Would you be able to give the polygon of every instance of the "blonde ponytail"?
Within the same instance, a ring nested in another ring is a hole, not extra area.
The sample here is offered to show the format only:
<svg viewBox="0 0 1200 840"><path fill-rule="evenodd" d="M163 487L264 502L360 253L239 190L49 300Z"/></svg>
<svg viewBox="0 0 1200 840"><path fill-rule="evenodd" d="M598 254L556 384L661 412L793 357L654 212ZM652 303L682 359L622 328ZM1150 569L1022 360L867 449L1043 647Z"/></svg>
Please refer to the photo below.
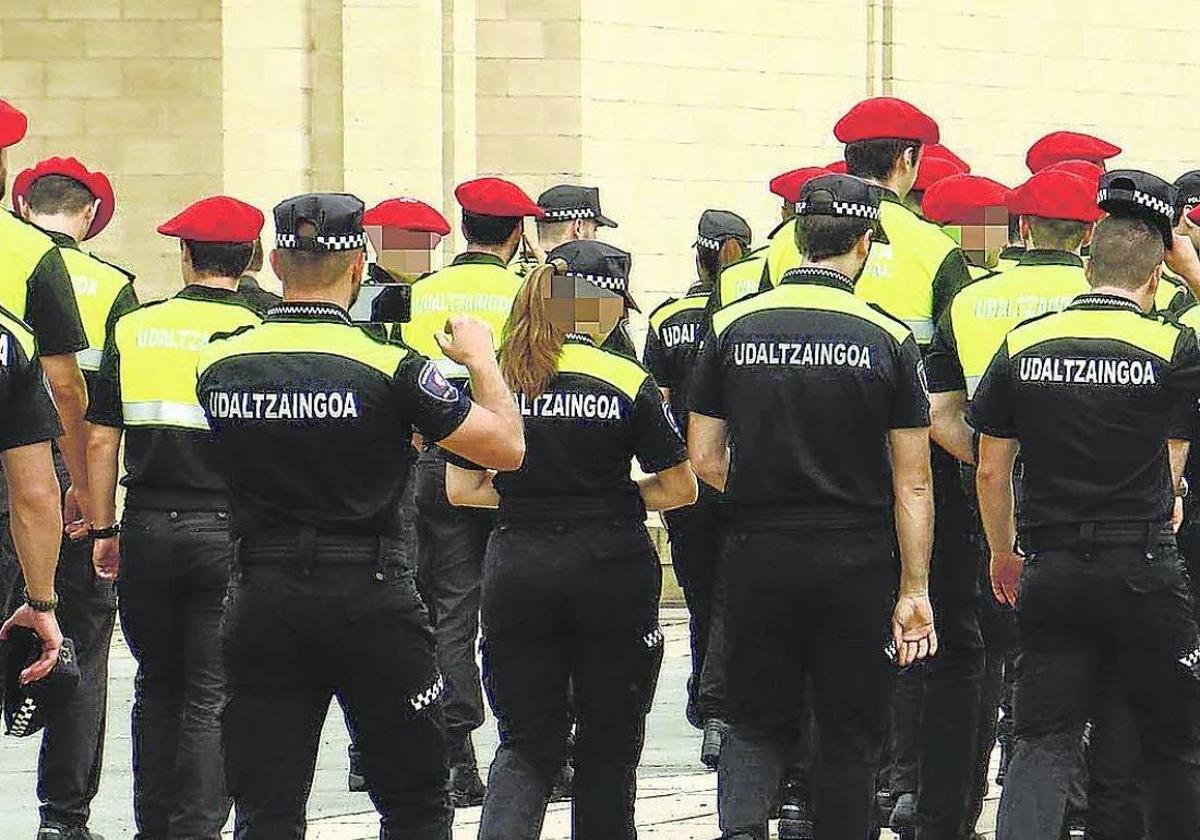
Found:
<svg viewBox="0 0 1200 840"><path fill-rule="evenodd" d="M546 304L554 275L566 274L566 263L560 259L533 268L516 296L510 316L504 328L499 355L500 370L511 390L532 397L539 396L545 391L556 372L559 357L566 337L564 332L550 320L546 310Z"/></svg>

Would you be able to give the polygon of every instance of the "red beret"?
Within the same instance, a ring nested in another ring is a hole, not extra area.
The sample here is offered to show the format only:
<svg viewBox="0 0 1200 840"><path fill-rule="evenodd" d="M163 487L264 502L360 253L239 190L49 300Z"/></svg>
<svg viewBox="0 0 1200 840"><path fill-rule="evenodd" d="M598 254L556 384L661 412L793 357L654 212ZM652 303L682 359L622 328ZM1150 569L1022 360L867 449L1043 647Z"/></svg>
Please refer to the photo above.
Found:
<svg viewBox="0 0 1200 840"><path fill-rule="evenodd" d="M198 242L252 242L258 239L265 222L263 213L253 206L226 196L213 196L198 201L158 227L157 231L161 234Z"/></svg>
<svg viewBox="0 0 1200 840"><path fill-rule="evenodd" d="M521 217L530 216L542 219L545 211L518 186L506 180L488 177L469 181L459 185L455 191L456 198L464 210L475 214L499 217Z"/></svg>
<svg viewBox="0 0 1200 840"><path fill-rule="evenodd" d="M925 191L939 181L952 175L965 174L969 172L950 159L931 155L923 154L919 163L917 175L912 189L916 191Z"/></svg>
<svg viewBox="0 0 1200 840"><path fill-rule="evenodd" d="M828 169L821 167L804 167L780 174L770 181L770 191L790 203L795 203L799 200L801 189L812 178L830 173Z"/></svg>
<svg viewBox="0 0 1200 840"><path fill-rule="evenodd" d="M928 189L922 200L922 212L925 217L939 224L980 224L983 220L983 210L992 207L1005 207L1009 191L1004 185L985 177L960 173L939 180Z"/></svg>
<svg viewBox="0 0 1200 840"><path fill-rule="evenodd" d="M362 220L363 226L377 226L398 228L406 231L431 233L444 236L450 233L451 228L447 220L436 209L417 199L409 197L400 197L383 201L365 212Z"/></svg>
<svg viewBox="0 0 1200 840"><path fill-rule="evenodd" d="M11 146L20 142L25 136L28 125L27 117L24 113L4 100L0 98L0 148Z"/></svg>
<svg viewBox="0 0 1200 840"><path fill-rule="evenodd" d="M1097 221L1105 214L1096 204L1096 185L1082 177L1062 170L1050 170L1036 173L1023 184L1011 191L1006 205L1010 215L1027 215L1089 223Z"/></svg>
<svg viewBox="0 0 1200 840"><path fill-rule="evenodd" d="M1026 163L1031 172L1035 173L1055 163L1075 159L1098 163L1122 153L1121 148L1099 138L1086 134L1068 131L1058 131L1046 135L1034 143L1027 152Z"/></svg>
<svg viewBox="0 0 1200 840"><path fill-rule="evenodd" d="M51 157L38 163L32 168L23 170L14 180L12 190L12 202L14 209L19 209L18 199L27 199L29 191L35 181L47 175L58 175L70 178L78 182L88 189L99 202L95 217L84 239L90 239L97 235L108 225L115 211L115 196L111 183L106 175L99 171L92 172L74 157Z"/></svg>
<svg viewBox="0 0 1200 840"><path fill-rule="evenodd" d="M1099 182L1105 171L1100 165L1089 161L1074 159L1059 162L1046 167L1043 171L1065 171L1083 178L1092 183L1098 191Z"/></svg>
<svg viewBox="0 0 1200 840"><path fill-rule="evenodd" d="M834 128L835 138L845 144L867 140L888 138L916 140L924 144L936 144L940 138L938 126L933 119L908 102L893 97L875 97L858 103L838 121Z"/></svg>
<svg viewBox="0 0 1200 840"><path fill-rule="evenodd" d="M961 173L970 173L971 169L970 165L958 155L945 146L939 143L929 145L924 148L922 153L924 158L933 157L938 157L949 161L957 165Z"/></svg>
<svg viewBox="0 0 1200 840"><path fill-rule="evenodd" d="M835 160L824 167L830 174L848 174L848 166L845 160Z"/></svg>
<svg viewBox="0 0 1200 840"><path fill-rule="evenodd" d="M1200 226L1200 204L1193 207L1186 217L1192 223Z"/></svg>

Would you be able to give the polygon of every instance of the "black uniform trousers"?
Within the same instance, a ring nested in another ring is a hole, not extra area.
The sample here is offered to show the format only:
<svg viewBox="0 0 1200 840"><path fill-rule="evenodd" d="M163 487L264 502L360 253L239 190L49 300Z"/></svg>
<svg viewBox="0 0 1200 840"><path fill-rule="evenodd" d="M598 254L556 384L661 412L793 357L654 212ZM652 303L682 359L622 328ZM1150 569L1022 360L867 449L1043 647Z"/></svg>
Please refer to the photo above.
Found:
<svg viewBox="0 0 1200 840"><path fill-rule="evenodd" d="M892 528L883 527L836 530L740 530L732 524L725 542L727 568L737 570L726 578L727 599L724 619L728 653L726 671L730 732L722 752L718 780L720 826L729 837L739 833L766 840L768 813L807 719L802 710L802 696L810 685L816 738L811 780L816 836L821 840L866 838L873 825L875 775L886 733L895 667L887 652L898 575Z"/></svg>
<svg viewBox="0 0 1200 840"><path fill-rule="evenodd" d="M663 517L668 530L673 570L683 591L690 618L689 625L692 669L688 682L687 717L694 727L701 728L708 719L723 719L722 699L719 692L705 692L702 677L709 648L712 630L721 530L719 519L721 510L715 499L665 513Z"/></svg>
<svg viewBox="0 0 1200 840"><path fill-rule="evenodd" d="M575 718L572 836L576 840L633 840L636 772L663 653L663 634L657 623L662 570L642 521L620 520L570 523L500 524L490 538L485 565L482 608L484 684L499 727L500 745L490 770L479 840L537 840L553 782L567 755L571 720Z"/></svg>
<svg viewBox="0 0 1200 840"><path fill-rule="evenodd" d="M438 665L446 680L445 719L451 766L474 762L470 734L483 724L485 717L476 648L479 631L480 587L483 559L494 516L488 511L450 506L445 494L445 459L439 449L432 448L419 455L416 474L418 581L421 594L431 614L437 645Z"/></svg>
<svg viewBox="0 0 1200 840"><path fill-rule="evenodd" d="M1017 613L1022 652L1015 693L1015 750L1003 791L997 835L1000 840L1056 840L1062 823L1069 779L1086 721L1094 716L1098 698L1113 690L1126 699L1141 743L1143 775L1148 796L1147 817L1153 837L1200 837L1200 679L1200 642L1186 576L1172 534L1166 529L1142 526L1096 525L1064 529L1073 533L1041 533L1023 541L1027 556Z"/></svg>
<svg viewBox="0 0 1200 840"><path fill-rule="evenodd" d="M220 652L220 623L229 576L231 547L226 511L175 511L126 508L121 539L121 564L118 580L119 612L123 633L138 666L135 679L132 730L135 818L139 840L218 837L229 813L221 755L220 713L225 701L225 684Z"/></svg>
<svg viewBox="0 0 1200 840"><path fill-rule="evenodd" d="M409 565L397 540L317 535L309 530L275 540L240 543L222 633L229 697L222 721L227 777L236 808L236 840L299 840L306 831L305 810L329 703L336 695L351 723L372 800L381 817L380 840L450 840L452 815L447 794L448 775L441 700L443 681L437 669L433 635Z"/></svg>

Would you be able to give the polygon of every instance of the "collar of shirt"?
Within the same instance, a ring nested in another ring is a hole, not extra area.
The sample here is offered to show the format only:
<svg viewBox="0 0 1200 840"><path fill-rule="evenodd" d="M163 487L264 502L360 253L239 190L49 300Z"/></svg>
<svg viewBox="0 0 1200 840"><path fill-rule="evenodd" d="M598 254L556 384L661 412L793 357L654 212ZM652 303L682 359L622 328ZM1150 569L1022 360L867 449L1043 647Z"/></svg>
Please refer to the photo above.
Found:
<svg viewBox="0 0 1200 840"><path fill-rule="evenodd" d="M1015 245L1010 245L1003 248L998 255L999 259L1019 260L1026 251L1025 246Z"/></svg>
<svg viewBox="0 0 1200 840"><path fill-rule="evenodd" d="M1018 264L1023 266L1034 265L1058 265L1083 268L1083 260L1079 255L1058 249L1042 249L1037 248L1024 251L1018 257Z"/></svg>
<svg viewBox="0 0 1200 840"><path fill-rule="evenodd" d="M703 295L707 295L711 294L713 287L705 282L697 280L687 289L685 296Z"/></svg>
<svg viewBox="0 0 1200 840"><path fill-rule="evenodd" d="M174 297L191 300L227 302L233 299L237 299L238 293L236 289L229 289L193 284L184 286Z"/></svg>
<svg viewBox="0 0 1200 840"><path fill-rule="evenodd" d="M899 196L889 188L876 184L872 183L871 186L877 197L880 202L889 202L903 206L903 202Z"/></svg>
<svg viewBox="0 0 1200 840"><path fill-rule="evenodd" d="M68 248L80 250L79 245L74 238L67 234L49 230L44 231L59 248Z"/></svg>
<svg viewBox="0 0 1200 840"><path fill-rule="evenodd" d="M1076 296L1067 309L1101 309L1126 310L1140 314L1144 314L1142 308L1135 302L1122 296L1103 293L1090 292Z"/></svg>
<svg viewBox="0 0 1200 840"><path fill-rule="evenodd" d="M781 279L781 284L811 284L825 286L841 290L850 294L854 294L854 285L852 279L837 270L816 266L805 266L788 270Z"/></svg>
<svg viewBox="0 0 1200 840"><path fill-rule="evenodd" d="M591 336L582 333L568 332L565 338L565 343L582 344L595 347L595 342Z"/></svg>
<svg viewBox="0 0 1200 840"><path fill-rule="evenodd" d="M346 310L336 304L325 302L307 302L297 303L285 302L272 307L267 311L265 320L276 322L278 321L325 322L352 325L352 321Z"/></svg>
<svg viewBox="0 0 1200 840"><path fill-rule="evenodd" d="M489 253L468 251L458 255L452 260L452 265L475 264L492 264L502 268L507 266L500 257Z"/></svg>

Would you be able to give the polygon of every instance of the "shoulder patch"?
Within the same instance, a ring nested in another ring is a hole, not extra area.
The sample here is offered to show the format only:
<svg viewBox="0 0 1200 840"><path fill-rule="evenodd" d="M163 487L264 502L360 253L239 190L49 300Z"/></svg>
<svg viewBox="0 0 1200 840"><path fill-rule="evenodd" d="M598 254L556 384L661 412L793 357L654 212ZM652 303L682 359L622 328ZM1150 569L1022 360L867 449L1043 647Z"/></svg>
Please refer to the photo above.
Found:
<svg viewBox="0 0 1200 840"><path fill-rule="evenodd" d="M423 366L418 376L418 385L423 392L437 400L448 403L456 403L461 395L457 386L447 380L432 361L426 361Z"/></svg>

